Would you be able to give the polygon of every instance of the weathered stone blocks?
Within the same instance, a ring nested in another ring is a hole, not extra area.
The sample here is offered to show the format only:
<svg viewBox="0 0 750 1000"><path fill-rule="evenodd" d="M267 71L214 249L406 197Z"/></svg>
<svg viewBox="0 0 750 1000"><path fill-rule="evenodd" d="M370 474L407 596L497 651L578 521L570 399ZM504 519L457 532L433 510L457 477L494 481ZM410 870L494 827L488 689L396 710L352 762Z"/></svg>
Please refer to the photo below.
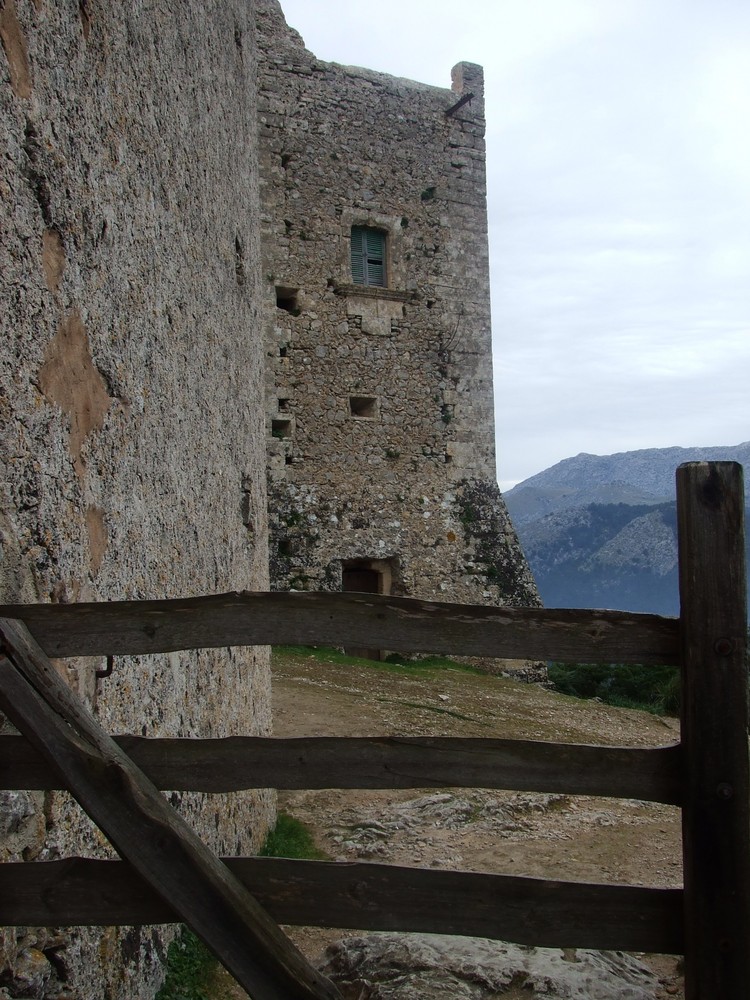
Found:
<svg viewBox="0 0 750 1000"><path fill-rule="evenodd" d="M349 566L372 570L371 586L397 594L464 602L536 604L536 592L495 482L484 140L483 77L481 67L463 62L453 69L453 89L430 87L367 70L318 61L286 27L275 0L259 3L261 49L259 99L267 349L267 424L271 435L280 418L279 399L291 433L269 441L269 471L272 585L278 588L341 589ZM386 279L380 287L357 283L351 264L351 227L366 227L384 236ZM296 311L280 308L277 288L296 289ZM482 490L483 501L469 524L466 498ZM388 564L388 575L376 570L375 562Z"/></svg>

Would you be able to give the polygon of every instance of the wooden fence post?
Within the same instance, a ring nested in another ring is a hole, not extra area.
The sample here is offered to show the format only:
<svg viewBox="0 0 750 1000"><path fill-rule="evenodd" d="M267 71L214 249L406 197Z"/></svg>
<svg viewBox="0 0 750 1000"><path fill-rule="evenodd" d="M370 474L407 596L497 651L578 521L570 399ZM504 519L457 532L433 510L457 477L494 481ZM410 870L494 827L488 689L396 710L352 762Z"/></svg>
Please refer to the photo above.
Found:
<svg viewBox="0 0 750 1000"><path fill-rule="evenodd" d="M677 471L682 661L682 698L681 719L684 766L683 833L686 1000L733 1000L747 994L750 977L750 772L748 746L747 612L744 537L744 502L742 466L729 462L683 464Z"/></svg>

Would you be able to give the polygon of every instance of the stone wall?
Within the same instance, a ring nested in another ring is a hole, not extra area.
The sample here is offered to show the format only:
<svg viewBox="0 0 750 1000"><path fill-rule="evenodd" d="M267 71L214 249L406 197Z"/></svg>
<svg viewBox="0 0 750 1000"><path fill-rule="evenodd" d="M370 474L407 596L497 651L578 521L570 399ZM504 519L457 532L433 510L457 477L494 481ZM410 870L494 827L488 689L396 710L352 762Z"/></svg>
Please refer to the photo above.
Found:
<svg viewBox="0 0 750 1000"><path fill-rule="evenodd" d="M254 23L248 0L201 0L101 3L79 0L3 0L0 4L0 194L0 401L2 428L0 601L12 603L170 597L268 587L261 335ZM238 649L115 660L112 677L97 680L98 660L62 661L59 667L94 709L109 731L156 735L211 736L269 731L269 662L265 650ZM3 937L0 985L21 996L128 998L153 995L168 934L145 929L65 932L8 929ZM5 794L0 806L0 859L40 860L73 853L102 854L105 843L62 794ZM213 849L233 854L257 849L274 810L270 793L227 797L174 796Z"/></svg>
<svg viewBox="0 0 750 1000"><path fill-rule="evenodd" d="M0 227L0 448L0 600L4 603L170 597L268 587L268 475L273 587L334 589L371 585L382 592L482 603L536 604L536 595L495 481L481 68L461 62L445 90L318 61L286 25L277 0L193 0L107 5L85 0L0 0ZM100 660L66 660L58 667L111 731L192 737L270 731L268 658L265 650L239 649L116 659L111 677L97 678ZM168 929L6 930L2 939L0 994L108 999L151 995L159 981ZM64 794L0 793L0 859L45 860L72 853L107 854L107 844ZM269 793L232 796L171 796L216 851L248 854L259 845L274 811ZM355 285L350 266L350 229L363 224L386 235L388 277L384 288Z"/></svg>
<svg viewBox="0 0 750 1000"><path fill-rule="evenodd" d="M279 589L371 589L394 594L472 603L536 605L538 597L496 484L485 174L483 74L480 66L461 62L453 69L451 89L432 87L362 69L321 62L286 25L276 0L259 0L260 48L259 105L265 298L267 319L267 416L272 585ZM352 226L366 226L386 235L386 288L354 284L350 258Z"/></svg>

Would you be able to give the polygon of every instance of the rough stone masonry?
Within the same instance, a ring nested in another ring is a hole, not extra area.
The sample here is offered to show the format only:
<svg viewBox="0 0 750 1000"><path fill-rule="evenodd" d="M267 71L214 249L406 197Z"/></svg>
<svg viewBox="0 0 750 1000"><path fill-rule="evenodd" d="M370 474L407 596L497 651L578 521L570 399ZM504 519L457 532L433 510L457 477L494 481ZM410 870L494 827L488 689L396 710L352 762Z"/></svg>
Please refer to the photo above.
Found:
<svg viewBox="0 0 750 1000"><path fill-rule="evenodd" d="M432 87L362 69L321 62L286 25L276 0L259 0L259 102L263 275L266 324L271 582L277 589L356 590L467 603L534 605L539 600L497 486L495 469L482 68L466 62L453 68L451 89Z"/></svg>
<svg viewBox="0 0 750 1000"><path fill-rule="evenodd" d="M460 601L524 604L538 600L495 483L481 69L463 62L449 90L319 62L286 25L276 0L199 0L104 3L97 0L0 0L0 415L0 603L175 597L269 586L269 508L273 587L359 589ZM99 678L100 660L67 660L58 666L111 732L202 737L270 731L268 657L262 648L116 659L111 677ZM117 1000L152 995L161 978L169 929L67 930L8 928L0 939L0 995ZM107 855L109 846L64 794L0 793L0 860L44 860L72 854ZM231 796L171 796L213 848L229 854L253 853L274 815L271 792Z"/></svg>
<svg viewBox="0 0 750 1000"><path fill-rule="evenodd" d="M259 230L254 22L247 0L195 0L109 3L91 0L5 0L0 3L0 369L2 430L0 603L172 597L268 587L260 301ZM235 649L116 659L111 677L96 679L102 661L66 661L59 666L109 730L153 736L219 736L270 731L268 658L264 649ZM8 928L0 940L0 995L121 999L152 996L163 975L162 962L170 933L159 927L65 932ZM6 793L0 805L0 860L40 860L73 854L103 855L109 848L63 794ZM250 854L261 844L275 807L270 793L229 796L173 796L214 850Z"/></svg>

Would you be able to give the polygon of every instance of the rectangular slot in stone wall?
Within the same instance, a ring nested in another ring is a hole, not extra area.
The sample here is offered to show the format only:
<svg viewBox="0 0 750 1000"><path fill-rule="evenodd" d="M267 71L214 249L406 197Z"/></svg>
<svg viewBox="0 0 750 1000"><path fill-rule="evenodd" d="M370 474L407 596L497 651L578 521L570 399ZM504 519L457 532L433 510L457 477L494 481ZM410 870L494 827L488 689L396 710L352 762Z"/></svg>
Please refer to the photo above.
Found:
<svg viewBox="0 0 750 1000"><path fill-rule="evenodd" d="M281 309L295 316L300 314L298 302L298 295L299 289L285 286L275 286L277 308Z"/></svg>
<svg viewBox="0 0 750 1000"><path fill-rule="evenodd" d="M293 424L291 419L286 419L281 418L277 419L272 419L271 426L272 436L276 438L290 438L293 434Z"/></svg>
<svg viewBox="0 0 750 1000"><path fill-rule="evenodd" d="M367 396L349 396L350 417L358 419L364 419L375 420L378 416L378 402L377 397Z"/></svg>

